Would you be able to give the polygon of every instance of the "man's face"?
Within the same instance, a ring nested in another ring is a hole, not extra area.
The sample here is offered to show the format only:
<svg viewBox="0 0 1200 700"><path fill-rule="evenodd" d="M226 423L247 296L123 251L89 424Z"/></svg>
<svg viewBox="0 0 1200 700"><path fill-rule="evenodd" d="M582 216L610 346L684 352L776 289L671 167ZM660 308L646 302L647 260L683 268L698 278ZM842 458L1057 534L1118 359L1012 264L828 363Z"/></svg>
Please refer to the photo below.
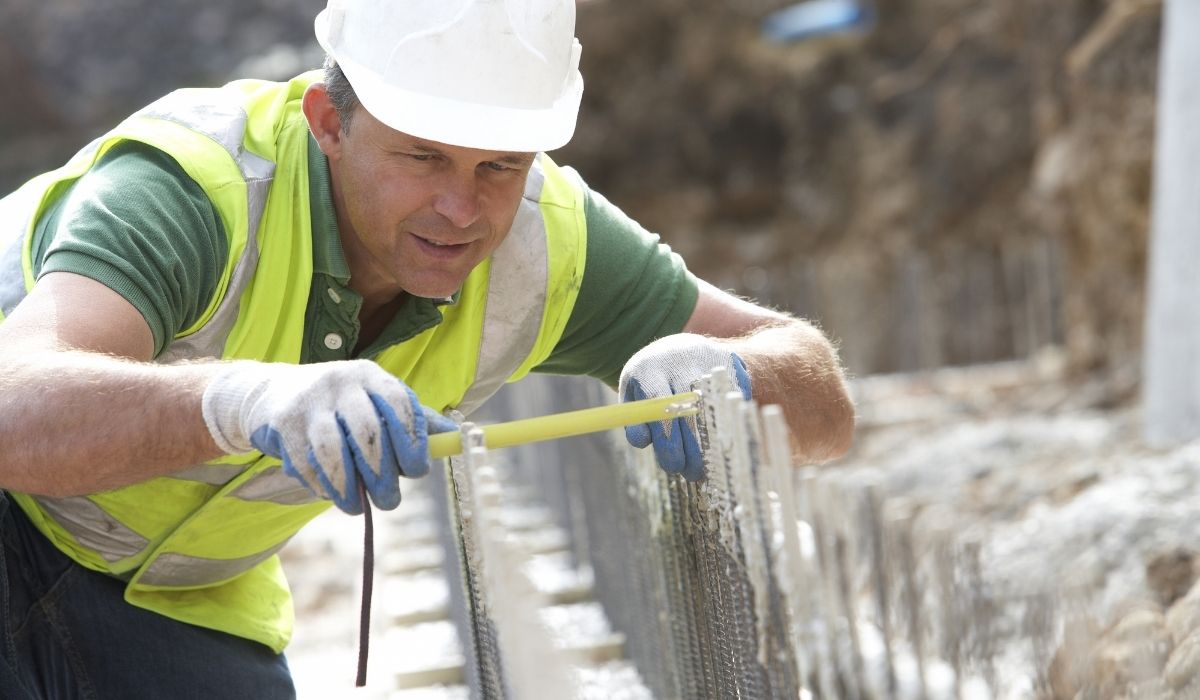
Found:
<svg viewBox="0 0 1200 700"><path fill-rule="evenodd" d="M323 148L328 156L342 242L352 274L351 286L364 295L403 291L421 297L447 297L458 290L470 272L501 244L512 225L535 154L478 150L423 140L391 129L359 107L347 131L340 133L333 148Z"/></svg>

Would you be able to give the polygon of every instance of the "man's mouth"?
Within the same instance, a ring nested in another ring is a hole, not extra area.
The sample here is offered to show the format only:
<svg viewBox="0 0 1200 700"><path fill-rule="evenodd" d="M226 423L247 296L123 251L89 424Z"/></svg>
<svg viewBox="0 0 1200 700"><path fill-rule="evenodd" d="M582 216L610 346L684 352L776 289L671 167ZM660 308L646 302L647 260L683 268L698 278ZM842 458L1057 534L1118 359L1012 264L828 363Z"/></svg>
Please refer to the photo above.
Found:
<svg viewBox="0 0 1200 700"><path fill-rule="evenodd" d="M448 258L456 256L466 250L470 243L455 243L444 241L438 241L413 234L413 237L417 240L423 251L432 256Z"/></svg>

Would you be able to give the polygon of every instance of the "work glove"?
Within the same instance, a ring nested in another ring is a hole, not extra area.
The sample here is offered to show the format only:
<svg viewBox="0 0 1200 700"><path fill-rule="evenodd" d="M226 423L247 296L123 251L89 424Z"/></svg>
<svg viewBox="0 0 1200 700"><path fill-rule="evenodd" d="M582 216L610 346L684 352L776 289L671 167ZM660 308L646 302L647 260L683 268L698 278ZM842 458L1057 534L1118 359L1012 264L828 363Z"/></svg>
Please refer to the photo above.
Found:
<svg viewBox="0 0 1200 700"><path fill-rule="evenodd" d="M214 377L202 397L203 416L214 440L225 451L234 455L255 449L282 460L283 471L301 482L316 495L331 500L340 509L351 514L361 513L365 505L360 498L358 487L360 479L375 506L389 511L400 504L399 476L420 477L429 471L428 434L458 429L453 421L420 404L413 390L371 361L357 360L305 365L241 362L231 363Z"/></svg>
<svg viewBox="0 0 1200 700"><path fill-rule="evenodd" d="M629 401L668 396L692 390L699 379L718 367L725 367L730 371L733 382L748 400L751 395L751 381L745 363L737 354L715 340L697 334L677 334L664 337L646 346L632 356L623 369L617 389L622 401ZM626 427L625 431L628 442L639 449L652 444L659 467L672 474L682 474L688 481L698 481L704 477L704 464L697 433L695 415Z"/></svg>

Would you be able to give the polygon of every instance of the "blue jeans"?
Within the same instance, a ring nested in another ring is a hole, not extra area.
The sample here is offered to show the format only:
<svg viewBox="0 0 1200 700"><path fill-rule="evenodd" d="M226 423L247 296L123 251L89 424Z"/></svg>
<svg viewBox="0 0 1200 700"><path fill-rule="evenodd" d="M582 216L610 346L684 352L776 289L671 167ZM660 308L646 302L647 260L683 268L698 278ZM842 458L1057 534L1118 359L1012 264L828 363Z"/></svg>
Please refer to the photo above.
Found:
<svg viewBox="0 0 1200 700"><path fill-rule="evenodd" d="M216 631L182 623L124 602L124 581L83 568L65 556L34 528L22 511L0 491L0 677L0 698L16 700L63 700L79 698L102 700L165 700L230 698L259 700L292 699L296 695L285 657L258 643Z"/></svg>

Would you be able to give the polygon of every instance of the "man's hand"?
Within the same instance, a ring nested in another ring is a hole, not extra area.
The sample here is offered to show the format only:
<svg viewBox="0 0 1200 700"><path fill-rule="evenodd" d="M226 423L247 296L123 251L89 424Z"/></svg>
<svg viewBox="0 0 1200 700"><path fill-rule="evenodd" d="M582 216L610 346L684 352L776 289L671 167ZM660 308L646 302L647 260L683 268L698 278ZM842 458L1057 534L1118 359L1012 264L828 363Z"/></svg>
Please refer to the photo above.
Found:
<svg viewBox="0 0 1200 700"><path fill-rule="evenodd" d="M737 354L717 341L701 335L685 333L664 337L646 346L630 358L621 374L618 391L623 402L667 396L691 390L697 380L717 367L724 367L730 370L733 382L748 400L751 395L751 380L745 364ZM633 446L640 448L653 444L658 464L669 473L681 473L688 481L698 481L704 477L704 464L696 429L695 416L626 427L626 437Z"/></svg>
<svg viewBox="0 0 1200 700"><path fill-rule="evenodd" d="M303 482L314 494L332 500L338 508L352 515L363 512L357 486L360 478L376 507L387 510L397 508L401 499L398 477L421 477L429 471L428 434L458 429L455 423L420 404L413 390L372 362L361 360L297 366L277 363L234 362L215 376L203 394L203 416L216 444L230 454L256 450L282 459L284 472Z"/></svg>

